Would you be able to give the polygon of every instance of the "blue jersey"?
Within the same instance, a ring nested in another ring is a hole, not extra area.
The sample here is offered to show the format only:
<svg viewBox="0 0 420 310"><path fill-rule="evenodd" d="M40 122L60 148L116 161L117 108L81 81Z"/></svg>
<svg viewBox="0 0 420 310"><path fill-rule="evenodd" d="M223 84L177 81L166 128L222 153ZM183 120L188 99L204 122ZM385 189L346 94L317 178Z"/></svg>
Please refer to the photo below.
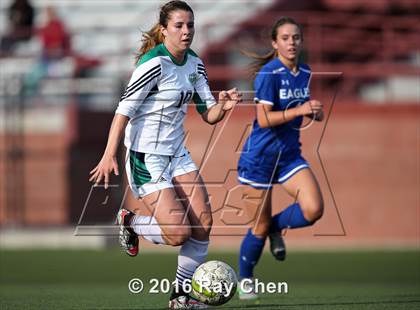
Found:
<svg viewBox="0 0 420 310"><path fill-rule="evenodd" d="M265 128L261 128L258 124L257 120L254 120L252 131L245 144L239 162L239 178L241 182L253 181L256 184L263 184L272 183L270 179L273 169L279 168L275 175L280 177L274 181L282 182L284 177L288 176L288 172L294 172L295 168L307 167L307 164L301 156L300 145L300 128L303 117L297 117L291 121L277 126ZM288 68L277 58L264 65L258 73L254 82L255 96L255 102L259 104L267 104L273 106L272 111L284 111L295 107L302 104L310 99L309 85L311 76L310 68L305 64L299 64L297 72L294 73Z"/></svg>
<svg viewBox="0 0 420 310"><path fill-rule="evenodd" d="M298 64L298 70L295 74L288 68L277 58L264 65L259 72L254 82L255 96L255 103L273 105L272 111L284 111L288 109L293 108L309 100L310 98L309 86L311 74L309 66L302 64ZM254 121L252 132L244 148L244 152L251 156L259 156L262 151L267 155L271 154L276 157L280 151L286 153L294 151L300 148L300 144L299 140L300 136L300 128L303 117L298 117L293 120L284 124L267 128L261 128L258 124L257 120Z"/></svg>

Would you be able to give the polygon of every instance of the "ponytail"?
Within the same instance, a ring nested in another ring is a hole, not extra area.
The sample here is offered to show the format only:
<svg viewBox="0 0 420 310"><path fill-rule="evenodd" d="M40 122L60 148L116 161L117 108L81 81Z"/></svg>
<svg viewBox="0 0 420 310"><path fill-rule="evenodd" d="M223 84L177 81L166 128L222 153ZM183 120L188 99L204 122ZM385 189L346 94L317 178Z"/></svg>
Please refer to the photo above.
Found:
<svg viewBox="0 0 420 310"><path fill-rule="evenodd" d="M157 45L164 42L164 37L161 31L161 26L158 22L153 28L148 31L143 33L141 41L142 41L142 44L137 53L135 59L136 65L142 56Z"/></svg>
<svg viewBox="0 0 420 310"><path fill-rule="evenodd" d="M258 72L261 68L263 66L270 61L276 57L277 57L277 51L273 48L270 52L263 55L259 55L255 53L246 51L242 51L242 53L246 56L251 58L255 60L249 65L249 75L254 76L256 72Z"/></svg>

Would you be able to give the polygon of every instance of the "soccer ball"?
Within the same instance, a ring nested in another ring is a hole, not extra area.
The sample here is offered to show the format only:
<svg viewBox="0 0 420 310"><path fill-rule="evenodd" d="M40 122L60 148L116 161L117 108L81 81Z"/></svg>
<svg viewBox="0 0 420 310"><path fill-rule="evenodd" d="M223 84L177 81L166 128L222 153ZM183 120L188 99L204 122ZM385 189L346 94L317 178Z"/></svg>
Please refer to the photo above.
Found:
<svg viewBox="0 0 420 310"><path fill-rule="evenodd" d="M214 260L215 261L209 261L200 265L196 270L192 278L192 295L200 301L208 305L216 306L221 305L227 302L232 298L236 291L237 285L237 278L234 270L227 264L223 262Z"/></svg>

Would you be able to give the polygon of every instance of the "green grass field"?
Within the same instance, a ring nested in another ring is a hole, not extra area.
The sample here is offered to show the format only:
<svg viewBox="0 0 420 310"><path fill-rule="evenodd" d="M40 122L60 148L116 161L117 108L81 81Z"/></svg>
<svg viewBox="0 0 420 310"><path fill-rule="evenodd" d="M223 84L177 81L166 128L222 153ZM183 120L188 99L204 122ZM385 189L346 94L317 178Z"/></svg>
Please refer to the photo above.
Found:
<svg viewBox="0 0 420 310"><path fill-rule="evenodd" d="M119 309L123 310L136 309L161 309L167 306L168 294L148 294L149 286L140 294L133 294L128 291L127 284L130 279L136 277L148 282L152 278L166 278L173 279L176 265L176 253L145 253L135 258L130 258L116 249L102 251L0 251L0 306L1 310L12 309L61 309ZM263 281L288 282L288 294L263 294L259 305L239 301L236 296L228 303L220 308L229 309L411 309L420 309L420 251L376 252L349 252L320 253L304 252L290 252L286 262L278 263L268 254L262 257L257 269L258 276ZM208 258L226 261L236 268L236 254L212 253Z"/></svg>

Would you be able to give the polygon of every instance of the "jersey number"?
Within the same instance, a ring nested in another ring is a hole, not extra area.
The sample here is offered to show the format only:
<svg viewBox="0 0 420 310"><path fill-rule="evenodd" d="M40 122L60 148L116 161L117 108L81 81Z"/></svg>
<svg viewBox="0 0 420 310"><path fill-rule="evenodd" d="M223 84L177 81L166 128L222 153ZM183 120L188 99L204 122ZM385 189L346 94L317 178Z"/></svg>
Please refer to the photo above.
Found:
<svg viewBox="0 0 420 310"><path fill-rule="evenodd" d="M182 91L181 92L181 97L177 106L177 108L180 108L183 104L188 103L191 99L193 93L190 90L186 92Z"/></svg>

